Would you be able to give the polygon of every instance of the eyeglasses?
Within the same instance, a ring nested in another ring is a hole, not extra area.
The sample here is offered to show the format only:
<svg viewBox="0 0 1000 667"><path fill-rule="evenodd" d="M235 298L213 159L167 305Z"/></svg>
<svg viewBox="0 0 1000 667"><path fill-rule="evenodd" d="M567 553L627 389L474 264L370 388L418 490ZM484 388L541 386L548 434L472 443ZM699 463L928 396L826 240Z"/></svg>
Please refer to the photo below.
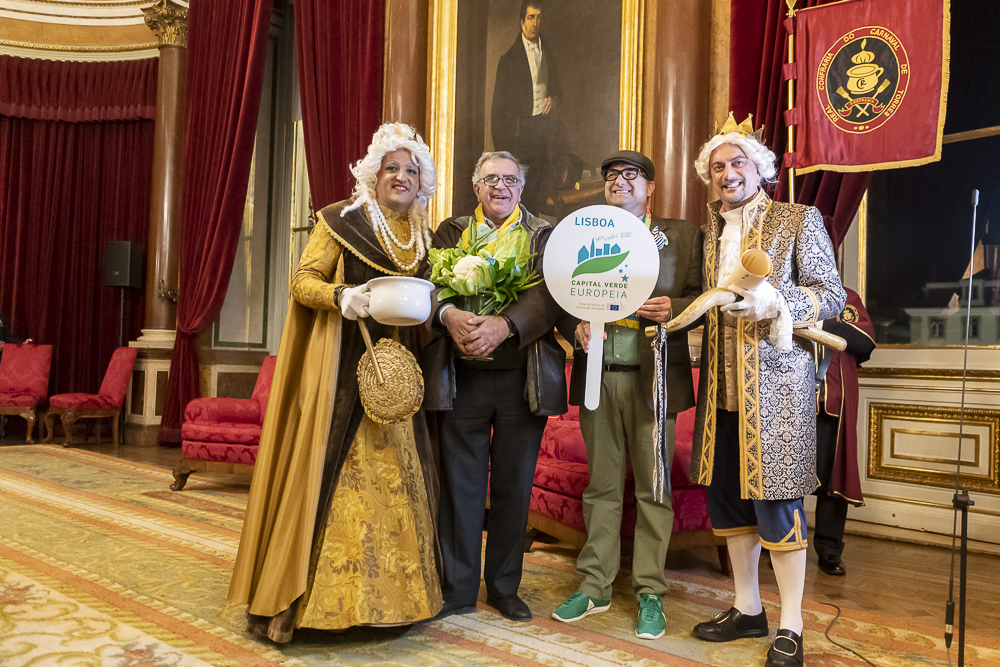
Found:
<svg viewBox="0 0 1000 667"><path fill-rule="evenodd" d="M635 180L642 172L637 168L631 167L622 170L610 169L603 174L604 180L610 182L615 181L620 174L625 180L630 181Z"/></svg>
<svg viewBox="0 0 1000 667"><path fill-rule="evenodd" d="M504 185L511 188L517 186L520 182L517 176L513 175L501 175L493 174L482 177L479 181L490 187L497 187L502 179Z"/></svg>

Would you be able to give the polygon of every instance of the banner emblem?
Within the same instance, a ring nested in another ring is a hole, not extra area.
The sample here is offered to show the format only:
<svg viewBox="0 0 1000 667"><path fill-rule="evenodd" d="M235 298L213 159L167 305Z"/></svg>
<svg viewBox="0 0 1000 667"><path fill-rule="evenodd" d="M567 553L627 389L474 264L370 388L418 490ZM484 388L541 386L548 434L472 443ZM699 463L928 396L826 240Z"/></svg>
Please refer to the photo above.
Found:
<svg viewBox="0 0 1000 667"><path fill-rule="evenodd" d="M910 76L910 66L904 46L897 36L884 27L868 26L844 34L824 55L817 70L816 85L826 118L840 130L854 134L863 134L878 128L889 120L899 108L907 89Z"/></svg>

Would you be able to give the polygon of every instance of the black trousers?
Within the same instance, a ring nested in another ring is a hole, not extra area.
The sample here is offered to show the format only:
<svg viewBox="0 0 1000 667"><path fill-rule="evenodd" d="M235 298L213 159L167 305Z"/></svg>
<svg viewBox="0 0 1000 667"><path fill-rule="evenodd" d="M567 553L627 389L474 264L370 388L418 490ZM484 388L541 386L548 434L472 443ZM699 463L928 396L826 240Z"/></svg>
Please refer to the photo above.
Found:
<svg viewBox="0 0 1000 667"><path fill-rule="evenodd" d="M479 590L483 524L487 491L489 487L490 506L483 577L489 596L502 597L516 594L520 584L523 559L523 548L532 484L542 435L548 418L532 415L524 398L526 368L507 370L472 369L456 364L456 397L451 411L439 413L441 448L441 491L439 517L439 531L443 564L442 592L446 605L466 606L475 604Z"/></svg>
<svg viewBox="0 0 1000 667"><path fill-rule="evenodd" d="M840 557L844 549L843 537L845 529L848 507L847 501L840 496L830 494L830 486L837 443L838 419L821 412L817 417L817 474L821 484L814 493L816 497L815 528L812 541L815 550L820 557Z"/></svg>

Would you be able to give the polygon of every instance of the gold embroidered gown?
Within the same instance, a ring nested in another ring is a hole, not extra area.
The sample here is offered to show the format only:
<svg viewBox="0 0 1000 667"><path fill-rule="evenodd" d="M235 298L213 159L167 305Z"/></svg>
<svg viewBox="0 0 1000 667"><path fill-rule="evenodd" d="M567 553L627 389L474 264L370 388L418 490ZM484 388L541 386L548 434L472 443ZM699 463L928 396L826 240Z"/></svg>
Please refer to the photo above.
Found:
<svg viewBox="0 0 1000 667"><path fill-rule="evenodd" d="M309 586L299 606L297 627L336 629L359 625L387 625L404 624L431 617L439 611L443 600L434 562L433 524L413 433L412 418L398 424L378 424L364 414L341 471L322 534L314 549ZM411 232L407 217L381 207L395 237L407 244ZM415 250L396 247L391 249L404 266L414 259ZM337 254L341 247L334 240L328 251ZM387 241L377 235L384 249Z"/></svg>
<svg viewBox="0 0 1000 667"><path fill-rule="evenodd" d="M318 403L333 403L332 412L309 408L310 373L324 373L320 358L342 364L347 353L342 341L357 328L357 323L339 317L335 288L345 283L345 262L366 265L365 272L386 275L387 263L400 275L413 275L421 266L405 273L384 256L371 258L373 244L364 251L364 238L354 248L336 232L346 225L370 225L365 212L352 210L344 220L338 214L346 202L325 209L293 276L291 290L297 306L335 315L335 332L302 334L292 340L307 346L305 363L292 367L302 378L281 378L282 386L299 384L299 397L289 396L271 428L265 423L265 436L274 431L275 451L266 453L269 472L255 471L244 532L229 599L250 602L250 613L273 617L299 598L294 626L336 630L356 625L400 625L428 618L440 611L442 599L434 552L435 530L426 476L432 475L426 451L418 450L414 419L421 420L421 442L427 442L422 412L399 424L381 425L362 414L355 435L338 450L319 428L326 414L332 414L334 423L346 421L342 400L334 400L335 389ZM325 459L344 459L331 493L315 487ZM396 238L405 244L411 235L408 218L381 208ZM392 247L401 264L411 263L416 250ZM339 355L311 358L318 348L340 350ZM380 234L375 233L384 255L392 256ZM321 505L311 514L308 498L318 498ZM401 337L402 331L383 327L384 334ZM362 409L358 399L350 415L354 420ZM340 369L337 373L342 379L354 369ZM370 228L361 235L373 243ZM369 320L373 336L380 325ZM302 425L312 416L316 427ZM312 534L311 551L304 550ZM308 444L300 442L306 432Z"/></svg>

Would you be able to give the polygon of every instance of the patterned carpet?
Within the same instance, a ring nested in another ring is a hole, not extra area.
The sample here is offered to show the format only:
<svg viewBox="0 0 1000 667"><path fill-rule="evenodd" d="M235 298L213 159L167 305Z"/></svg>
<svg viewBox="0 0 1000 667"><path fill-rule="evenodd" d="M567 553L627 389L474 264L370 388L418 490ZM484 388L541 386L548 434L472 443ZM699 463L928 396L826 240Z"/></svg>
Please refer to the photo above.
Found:
<svg viewBox="0 0 1000 667"><path fill-rule="evenodd" d="M410 627L387 629L354 629L341 633L299 631L292 644L280 647L251 638L244 630L241 610L225 606L224 599L236 553L246 496L241 490L215 484L210 476L193 476L182 493L167 490L172 477L164 470L83 451L51 446L13 447L0 449L0 665L7 667L169 667L247 665L474 665L479 666L762 665L768 640L746 640L714 646L692 638L690 627L728 606L732 594L713 581L687 572L670 572L671 590L664 602L669 633L658 641L640 641L632 635L635 605L628 590L628 576L620 576L611 611L568 625L552 621L547 614L577 587L572 551L540 544L527 556L521 593L537 616L529 625L509 622L481 603L478 613ZM836 623L831 636L883 667L948 664L939 628L902 623L852 611ZM822 633L832 618L830 608L805 602L807 664L815 667L864 665L860 659L826 641ZM972 636L967 637L966 665L1000 665L1000 641ZM777 620L777 600L764 600L771 620Z"/></svg>

